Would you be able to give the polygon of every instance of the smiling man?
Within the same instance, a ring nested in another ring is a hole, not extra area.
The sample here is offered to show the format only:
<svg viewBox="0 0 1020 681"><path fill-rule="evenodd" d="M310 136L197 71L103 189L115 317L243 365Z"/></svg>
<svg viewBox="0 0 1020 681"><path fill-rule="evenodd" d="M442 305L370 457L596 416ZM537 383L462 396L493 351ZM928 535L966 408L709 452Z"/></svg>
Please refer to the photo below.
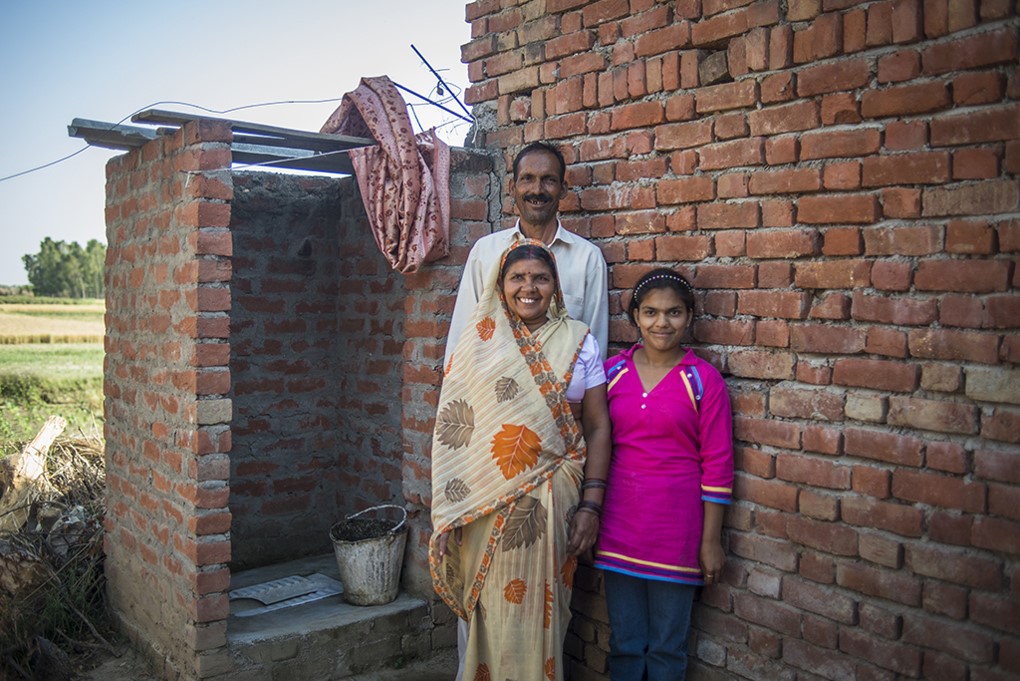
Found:
<svg viewBox="0 0 1020 681"><path fill-rule="evenodd" d="M444 365L448 364L453 350L479 299L486 276L512 241L524 237L540 240L549 246L555 255L560 283L569 315L589 326L604 358L608 340L608 305L607 266L601 251L587 240L564 229L558 219L559 202L566 195L565 162L562 154L549 143L535 142L523 147L513 162L513 177L509 187L518 215L518 223L512 228L496 232L479 239L471 249L463 273L448 335Z"/></svg>

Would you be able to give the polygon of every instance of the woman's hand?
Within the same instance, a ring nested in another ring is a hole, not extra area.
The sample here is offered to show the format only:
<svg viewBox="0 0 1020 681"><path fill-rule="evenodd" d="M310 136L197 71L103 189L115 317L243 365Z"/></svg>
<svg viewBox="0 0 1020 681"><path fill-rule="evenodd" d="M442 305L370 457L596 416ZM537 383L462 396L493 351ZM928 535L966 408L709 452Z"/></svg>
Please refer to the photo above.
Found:
<svg viewBox="0 0 1020 681"><path fill-rule="evenodd" d="M725 563L725 555L721 543L718 538L712 539L710 538L702 541L699 553L699 561L701 569L703 573L706 586L715 584L721 581L721 576L722 569Z"/></svg>
<svg viewBox="0 0 1020 681"><path fill-rule="evenodd" d="M610 424L606 396L606 385L602 384L586 390L581 404L582 430L587 449L587 457L584 469L584 479L606 481L611 452ZM583 510L578 509L574 514L570 524L567 551L569 556L579 556L591 550L597 540L602 518L593 509ZM605 486L581 490L580 501L596 505L601 509Z"/></svg>
<svg viewBox="0 0 1020 681"><path fill-rule="evenodd" d="M567 551L568 556L574 557L582 555L591 549L597 539L600 526L600 517L592 512L579 510L574 513L570 524Z"/></svg>
<svg viewBox="0 0 1020 681"><path fill-rule="evenodd" d="M447 551L450 532L448 531L440 534L437 542L439 559L442 560L445 556ZM462 528L458 527L453 532L454 540L459 547L462 541Z"/></svg>

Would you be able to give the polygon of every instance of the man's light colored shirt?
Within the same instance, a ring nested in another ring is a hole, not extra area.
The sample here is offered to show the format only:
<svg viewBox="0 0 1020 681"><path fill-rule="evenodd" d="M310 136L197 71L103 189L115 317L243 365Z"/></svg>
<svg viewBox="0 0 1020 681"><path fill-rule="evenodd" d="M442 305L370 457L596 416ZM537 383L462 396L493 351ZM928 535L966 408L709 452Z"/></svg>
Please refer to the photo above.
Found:
<svg viewBox="0 0 1020 681"><path fill-rule="evenodd" d="M550 247L555 256L565 303L570 317L588 324L604 359L608 345L608 279L606 262L599 248L587 240L568 231L558 224L556 234ZM451 321L443 365L448 365L451 354L479 299L491 268L498 266L500 257L512 241L524 237L518 226L495 232L479 239L472 248L466 261Z"/></svg>

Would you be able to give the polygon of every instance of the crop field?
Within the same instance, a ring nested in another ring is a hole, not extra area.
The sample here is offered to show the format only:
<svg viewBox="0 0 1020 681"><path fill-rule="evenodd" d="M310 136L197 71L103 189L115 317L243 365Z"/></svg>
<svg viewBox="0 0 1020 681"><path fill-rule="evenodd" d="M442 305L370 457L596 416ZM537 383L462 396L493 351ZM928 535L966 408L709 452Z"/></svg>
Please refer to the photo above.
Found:
<svg viewBox="0 0 1020 681"><path fill-rule="evenodd" d="M61 415L69 422L65 435L73 437L78 430L94 436L102 430L102 387L104 308L102 301L62 301L50 299L35 303L21 299L15 302L0 302L0 455L9 453L31 438L50 415Z"/></svg>
<svg viewBox="0 0 1020 681"><path fill-rule="evenodd" d="M0 303L0 344L69 343L101 343L104 329L104 304L99 303L66 305L51 303L32 304L22 303Z"/></svg>

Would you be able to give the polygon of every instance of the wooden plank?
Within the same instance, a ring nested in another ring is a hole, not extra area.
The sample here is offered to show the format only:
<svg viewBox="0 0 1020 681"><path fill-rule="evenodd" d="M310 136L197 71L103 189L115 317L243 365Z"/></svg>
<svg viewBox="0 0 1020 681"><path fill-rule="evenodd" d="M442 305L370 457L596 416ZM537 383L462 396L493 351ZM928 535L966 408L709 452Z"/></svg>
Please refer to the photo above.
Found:
<svg viewBox="0 0 1020 681"><path fill-rule="evenodd" d="M0 498L0 534L17 533L28 519L33 503L52 492L53 488L46 475L46 459L49 448L66 427L66 420L59 416L50 416L32 441L17 455L4 462L11 470L11 482Z"/></svg>
<svg viewBox="0 0 1020 681"><path fill-rule="evenodd" d="M303 131L292 129L208 116L201 116L156 109L149 109L132 116L132 122L143 122L181 125L190 121L203 120L229 123L234 131L299 140L332 140L346 148L371 145L376 143L372 139Z"/></svg>

